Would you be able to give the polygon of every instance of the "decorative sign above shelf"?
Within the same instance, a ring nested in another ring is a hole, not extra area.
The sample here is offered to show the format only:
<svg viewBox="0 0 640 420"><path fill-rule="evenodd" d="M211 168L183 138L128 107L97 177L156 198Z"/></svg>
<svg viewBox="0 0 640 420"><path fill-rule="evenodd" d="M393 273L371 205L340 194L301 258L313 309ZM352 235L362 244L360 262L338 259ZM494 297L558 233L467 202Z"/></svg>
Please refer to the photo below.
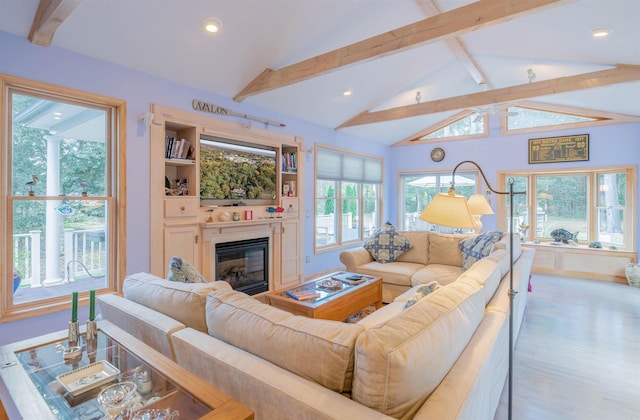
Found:
<svg viewBox="0 0 640 420"><path fill-rule="evenodd" d="M192 99L192 108L197 111L207 112L219 115L223 115L240 117L246 119L263 123L266 125L270 125L283 127L287 126L285 124L270 120L252 116L245 114L235 112L228 109L220 106L195 99Z"/></svg>
<svg viewBox="0 0 640 420"><path fill-rule="evenodd" d="M529 139L529 164L540 163L560 162L581 161L589 161L589 134L583 134L582 135Z"/></svg>

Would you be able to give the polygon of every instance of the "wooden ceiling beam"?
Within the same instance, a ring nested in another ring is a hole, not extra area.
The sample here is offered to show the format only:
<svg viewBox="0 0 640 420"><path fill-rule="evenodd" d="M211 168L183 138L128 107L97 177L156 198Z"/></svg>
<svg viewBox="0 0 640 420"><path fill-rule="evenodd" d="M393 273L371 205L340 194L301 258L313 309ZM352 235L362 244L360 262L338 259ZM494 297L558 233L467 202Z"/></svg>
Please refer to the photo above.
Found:
<svg viewBox="0 0 640 420"><path fill-rule="evenodd" d="M67 18L80 2L80 0L40 0L30 31L28 38L33 44L48 47L51 43L57 29Z"/></svg>
<svg viewBox="0 0 640 420"><path fill-rule="evenodd" d="M615 68L553 79L546 80L465 95L398 107L374 112L366 111L340 125L336 129L395 120L442 112L472 108L504 103L567 92L593 88L628 82L640 81L640 65L619 64Z"/></svg>
<svg viewBox="0 0 640 420"><path fill-rule="evenodd" d="M486 86L488 89L492 87L484 73L477 62L468 51L463 41L459 37L455 36L444 39L444 41L454 54L467 72L474 80L476 84ZM443 13L438 0L417 0L418 3L429 17Z"/></svg>
<svg viewBox="0 0 640 420"><path fill-rule="evenodd" d="M239 103L250 96L276 89L315 77L350 65L386 55L403 51L420 45L469 32L481 28L507 21L513 18L538 11L543 7L563 5L577 0L479 0L467 5L384 33L276 70L266 69L233 98Z"/></svg>

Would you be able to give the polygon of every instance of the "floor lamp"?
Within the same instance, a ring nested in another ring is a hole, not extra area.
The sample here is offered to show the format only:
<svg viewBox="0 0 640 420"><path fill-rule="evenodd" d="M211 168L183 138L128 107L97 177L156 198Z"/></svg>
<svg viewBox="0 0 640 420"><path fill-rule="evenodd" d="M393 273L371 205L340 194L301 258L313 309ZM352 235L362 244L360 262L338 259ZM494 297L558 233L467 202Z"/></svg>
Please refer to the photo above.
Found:
<svg viewBox="0 0 640 420"><path fill-rule="evenodd" d="M496 194L509 196L509 224L508 228L509 240L510 275L509 294L509 356L508 379L508 418L512 419L513 362L513 317L513 304L516 292L513 288L513 267L514 263L513 250L513 216L514 196L527 194L523 192L517 192L513 191L514 183L513 177L508 179L508 191L498 191L492 188L480 166L474 161L467 160L459 163L453 168L451 185L447 193L438 193L421 214L420 218L430 223L456 228L474 228L475 222L467 200L462 196L455 194L455 173L462 164L468 163L474 165L480 173L490 191Z"/></svg>

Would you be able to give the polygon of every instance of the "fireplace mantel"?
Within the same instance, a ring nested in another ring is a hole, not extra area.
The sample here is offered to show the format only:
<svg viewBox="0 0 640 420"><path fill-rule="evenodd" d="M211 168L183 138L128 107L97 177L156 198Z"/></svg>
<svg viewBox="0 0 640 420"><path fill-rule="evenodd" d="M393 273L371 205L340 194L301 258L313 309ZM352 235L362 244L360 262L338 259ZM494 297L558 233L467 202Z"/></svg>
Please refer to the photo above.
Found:
<svg viewBox="0 0 640 420"><path fill-rule="evenodd" d="M282 241L283 223L289 218L275 218L271 219L262 219L247 221L200 223L202 242L201 253L201 263L202 274L208 279L212 280L215 273L215 244L261 238L269 238L269 292L280 287L273 280L280 277L282 261Z"/></svg>

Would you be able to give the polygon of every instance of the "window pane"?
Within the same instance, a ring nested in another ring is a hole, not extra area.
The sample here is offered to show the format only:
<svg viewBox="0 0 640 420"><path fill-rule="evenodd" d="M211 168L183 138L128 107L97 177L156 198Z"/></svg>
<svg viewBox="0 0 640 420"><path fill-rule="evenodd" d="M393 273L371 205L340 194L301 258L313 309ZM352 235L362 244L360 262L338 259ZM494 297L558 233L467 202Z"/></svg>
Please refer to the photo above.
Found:
<svg viewBox="0 0 640 420"><path fill-rule="evenodd" d="M336 243L336 219L335 215L337 205L335 196L336 186L336 181L327 181L317 180L316 185L316 246L322 246Z"/></svg>
<svg viewBox="0 0 640 420"><path fill-rule="evenodd" d="M437 230L441 232L453 232L453 228L437 227L424 221L419 217L423 210L427 206L437 193L445 193L449 190L451 183L451 174L442 172L430 173L425 172L401 176L402 190L402 218L400 228L403 230ZM476 182L478 176L476 172L466 172L456 172L455 181L456 194L464 196L468 198L477 191Z"/></svg>
<svg viewBox="0 0 640 420"><path fill-rule="evenodd" d="M519 107L509 107L508 112L515 114L507 116L507 122L508 130L514 130L538 127L543 127L566 124L590 121L594 121L595 118L566 114Z"/></svg>
<svg viewBox="0 0 640 420"><path fill-rule="evenodd" d="M365 238L371 235L379 226L379 219L380 209L378 209L378 189L376 184L363 184L363 220L362 224L363 228L363 237Z"/></svg>
<svg viewBox="0 0 640 420"><path fill-rule="evenodd" d="M16 196L33 194L37 196L79 196L84 193L94 196L106 196L106 111L32 97L14 93L12 97L13 101L12 152L12 194Z"/></svg>
<svg viewBox="0 0 640 420"><path fill-rule="evenodd" d="M465 136L475 134L484 134L485 122L483 115L474 113L440 129L428 135L421 138L422 139L429 139L453 137Z"/></svg>
<svg viewBox="0 0 640 420"><path fill-rule="evenodd" d="M503 191L508 192L510 191L510 181L513 180L513 192L526 192L527 194L516 194L513 198L514 202L513 215L513 232L520 232L524 233L530 229L532 220L529 214L527 196L528 198L528 191L527 187L528 183L528 177L508 177L506 181ZM508 226L510 203L510 195L505 195L505 204L507 207L505 214L507 219L507 226ZM543 229L541 225L539 229Z"/></svg>
<svg viewBox="0 0 640 420"><path fill-rule="evenodd" d="M21 279L20 288L14 293L14 304L65 295L72 290L83 291L107 287L107 243L106 226L107 202L103 200L23 200L13 201L14 216L12 249L13 253L14 271Z"/></svg>
<svg viewBox="0 0 640 420"><path fill-rule="evenodd" d="M109 169L107 151L110 115L107 108L95 108L18 93L11 91L11 120L11 189L10 208L13 212L12 217L10 244L12 251L10 256L15 276L20 277L20 288L13 294L13 305L66 295L73 291L84 291L109 287L107 268L109 264L107 231L108 197L107 173Z"/></svg>
<svg viewBox="0 0 640 420"><path fill-rule="evenodd" d="M625 173L598 174L598 223L597 240L604 243L618 245L624 245L624 219L626 202L625 198L626 186L626 177Z"/></svg>
<svg viewBox="0 0 640 420"><path fill-rule="evenodd" d="M588 235L588 177L584 175L568 175L564 176L536 176L535 185L538 201L544 196L544 215L537 215L537 226L541 226L541 237L552 239L550 234L554 229L563 228L573 233L578 233L579 240L589 240Z"/></svg>
<svg viewBox="0 0 640 420"><path fill-rule="evenodd" d="M358 184L354 183L342 182L341 185L342 209L342 221L341 225L342 241L345 242L359 240L360 238L360 224L359 215L360 213L358 195Z"/></svg>

